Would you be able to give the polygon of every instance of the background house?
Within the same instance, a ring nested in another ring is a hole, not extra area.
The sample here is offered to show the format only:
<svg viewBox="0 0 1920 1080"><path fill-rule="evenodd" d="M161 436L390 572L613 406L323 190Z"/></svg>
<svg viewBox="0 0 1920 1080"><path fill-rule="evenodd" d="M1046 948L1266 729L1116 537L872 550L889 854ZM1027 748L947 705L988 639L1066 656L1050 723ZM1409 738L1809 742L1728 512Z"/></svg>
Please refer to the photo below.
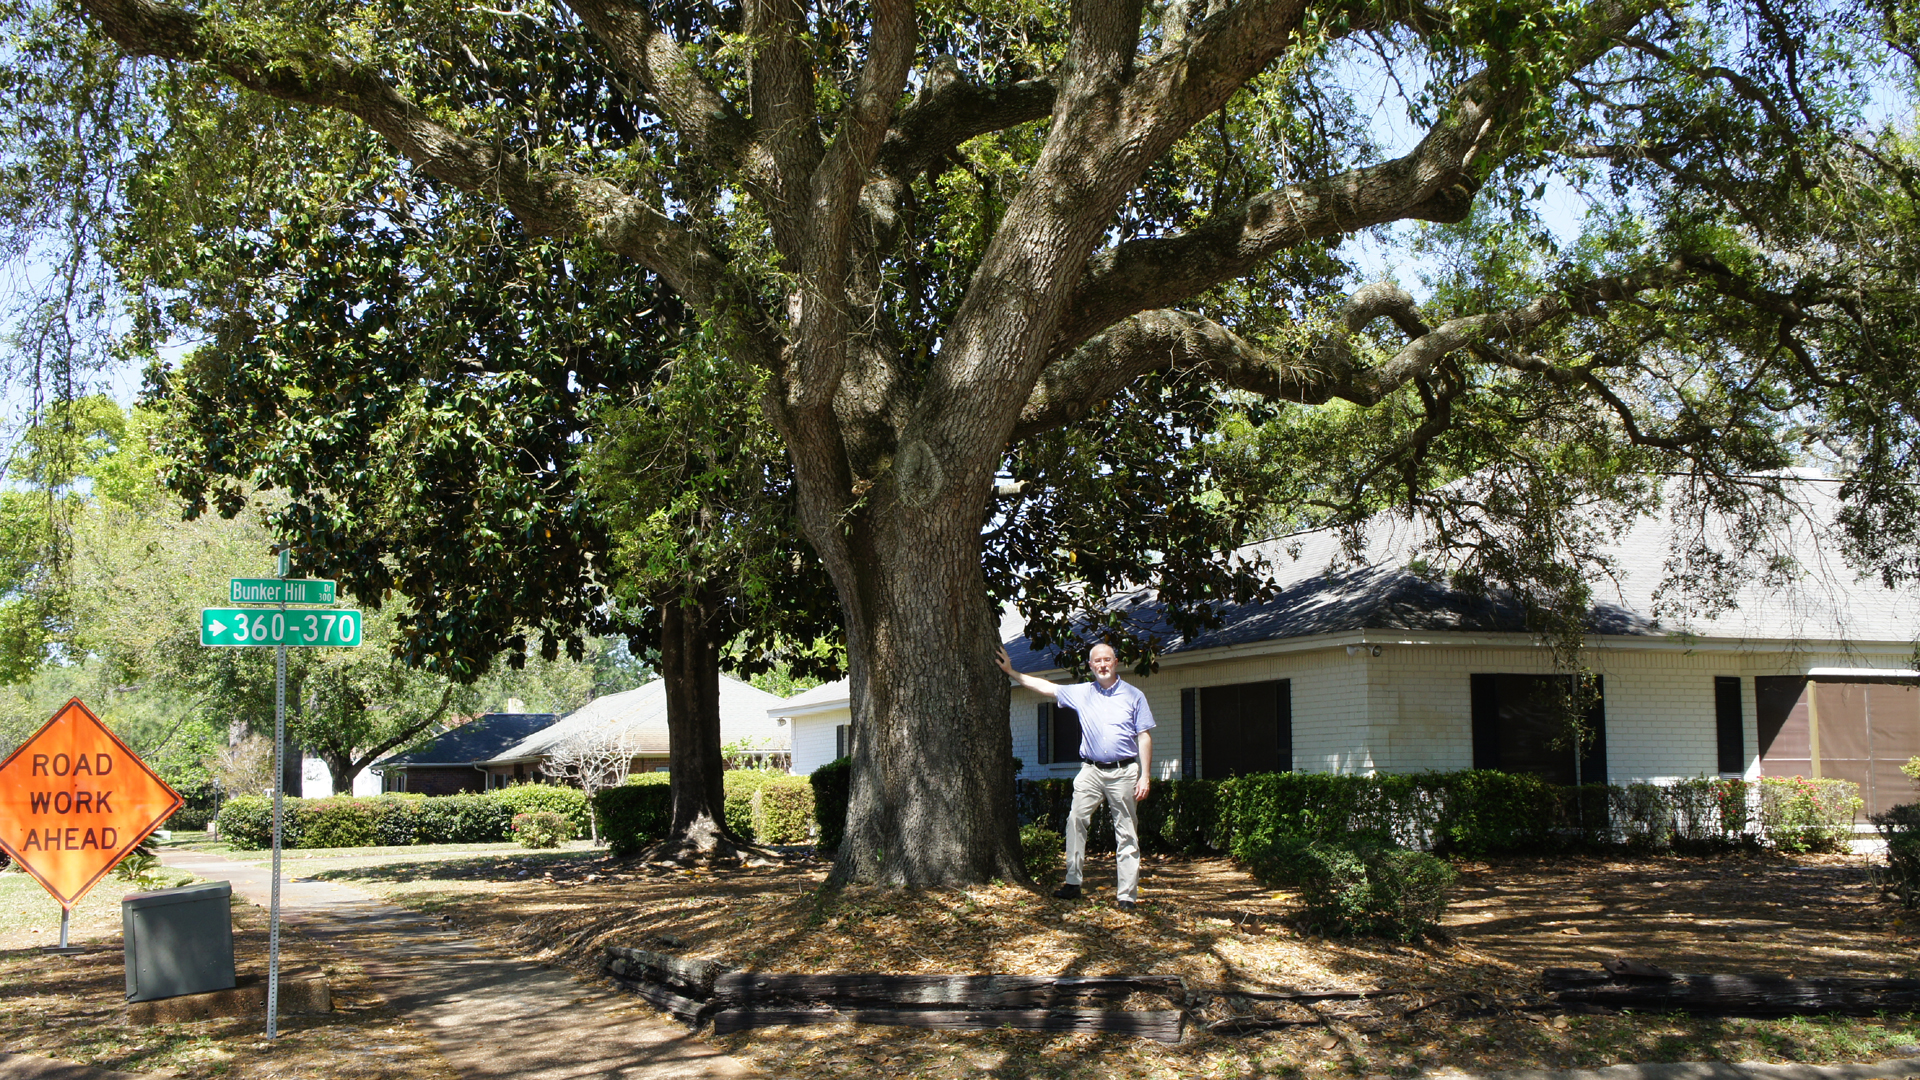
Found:
<svg viewBox="0 0 1920 1080"><path fill-rule="evenodd" d="M842 679L806 691L780 702L768 710L770 718L787 720L791 733L792 750L791 773L806 776L819 767L845 755L848 751L851 723L848 680Z"/></svg>
<svg viewBox="0 0 1920 1080"><path fill-rule="evenodd" d="M618 741L632 751L632 771L666 771L669 759L665 682L657 679L635 689L601 697L558 721L529 732L475 764L485 773L488 788L539 778L541 765L563 743L577 737ZM787 767L791 749L788 724L768 712L782 701L779 697L723 675L719 679L719 700L722 744L742 747L756 760L775 767Z"/></svg>
<svg viewBox="0 0 1920 1080"><path fill-rule="evenodd" d="M1860 782L1868 812L1914 796L1898 765L1920 752L1920 674L1913 671L1920 600L1839 566L1831 531L1837 486L1815 476L1794 483L1805 512L1784 541L1802 573L1789 585L1747 584L1728 609L1658 619L1657 591L1674 545L1667 522L1642 519L1611 550L1623 572L1591 611L1584 661L1597 674L1598 699L1585 719L1597 737L1580 755L1564 738L1564 712L1550 653L1524 631L1519 609L1470 596L1405 568L1418 537L1404 524L1379 521L1363 559L1346 561L1334 534L1304 534L1270 545L1269 554L1283 568L1279 594L1266 603L1229 609L1220 628L1169 642L1152 677L1122 676L1144 690L1157 719L1154 771L1159 777L1215 777L1276 769L1369 773L1490 767L1539 773L1557 781L1661 781L1705 775L1798 775L1840 777ZM1071 775L1077 768L1078 718L1028 691L1015 689L1009 715L1015 750L1029 777ZM1007 646L1018 669L1061 680L1051 649L1042 655L1017 636ZM1142 592L1115 601L1128 616L1152 626L1159 614L1152 597Z"/></svg>
<svg viewBox="0 0 1920 1080"><path fill-rule="evenodd" d="M368 768L381 777L381 791L437 795L486 789L489 776L482 764L533 733L553 725L558 718L553 713L488 713L450 730L408 752L392 756Z"/></svg>

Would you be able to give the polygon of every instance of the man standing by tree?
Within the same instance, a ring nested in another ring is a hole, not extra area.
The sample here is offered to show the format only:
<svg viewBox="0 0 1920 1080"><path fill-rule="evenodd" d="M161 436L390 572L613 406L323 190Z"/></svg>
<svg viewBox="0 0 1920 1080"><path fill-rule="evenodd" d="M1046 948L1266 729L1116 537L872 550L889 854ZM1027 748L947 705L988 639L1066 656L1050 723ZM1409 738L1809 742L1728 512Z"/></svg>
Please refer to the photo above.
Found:
<svg viewBox="0 0 1920 1080"><path fill-rule="evenodd" d="M1075 780L1066 840L1066 870L1063 883L1052 895L1061 899L1079 899L1088 825L1093 811L1103 796L1110 807L1116 840L1117 907L1130 912L1136 904L1139 862L1137 803L1148 795L1154 719L1142 691L1117 679L1117 652L1107 643L1097 643L1087 652L1094 682L1065 686L1015 671L1003 646L997 650L997 665L1020 685L1055 699L1058 705L1074 709L1080 717L1082 767Z"/></svg>

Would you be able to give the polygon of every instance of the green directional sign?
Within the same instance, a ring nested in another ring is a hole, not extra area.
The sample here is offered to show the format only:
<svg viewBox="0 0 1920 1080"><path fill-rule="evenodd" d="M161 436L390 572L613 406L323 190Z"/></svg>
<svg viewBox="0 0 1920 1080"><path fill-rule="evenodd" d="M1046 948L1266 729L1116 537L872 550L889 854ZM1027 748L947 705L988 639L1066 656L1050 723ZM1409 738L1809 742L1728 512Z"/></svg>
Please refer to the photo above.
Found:
<svg viewBox="0 0 1920 1080"><path fill-rule="evenodd" d="M256 609L207 608L202 611L201 642L203 646L312 646L357 647L362 643L362 621L360 612L352 610L284 611Z"/></svg>
<svg viewBox="0 0 1920 1080"><path fill-rule="evenodd" d="M237 603L304 604L329 605L336 602L336 583L331 580L303 579L286 580L273 578L232 578L230 582L230 602Z"/></svg>

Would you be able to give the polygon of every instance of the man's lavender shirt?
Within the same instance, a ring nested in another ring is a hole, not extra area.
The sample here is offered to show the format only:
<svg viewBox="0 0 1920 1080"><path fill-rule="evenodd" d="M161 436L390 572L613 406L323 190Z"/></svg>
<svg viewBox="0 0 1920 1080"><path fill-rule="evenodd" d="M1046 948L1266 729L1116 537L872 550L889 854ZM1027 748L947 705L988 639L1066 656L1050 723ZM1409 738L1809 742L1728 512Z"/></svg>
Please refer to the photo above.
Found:
<svg viewBox="0 0 1920 1080"><path fill-rule="evenodd" d="M1079 753L1082 758L1105 762L1129 760L1138 756L1137 735L1157 726L1142 691L1118 679L1111 690L1104 690L1095 682L1060 687L1055 698L1058 704L1075 710L1079 713L1082 736Z"/></svg>

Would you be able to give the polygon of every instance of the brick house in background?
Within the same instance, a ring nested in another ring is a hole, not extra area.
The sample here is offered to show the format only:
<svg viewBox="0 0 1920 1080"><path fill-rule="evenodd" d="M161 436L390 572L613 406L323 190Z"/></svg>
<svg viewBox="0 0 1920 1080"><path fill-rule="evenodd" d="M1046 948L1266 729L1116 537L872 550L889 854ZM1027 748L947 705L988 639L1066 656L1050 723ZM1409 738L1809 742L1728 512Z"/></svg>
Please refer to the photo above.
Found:
<svg viewBox="0 0 1920 1080"><path fill-rule="evenodd" d="M436 795L484 791L488 786L488 775L483 763L558 721L557 714L509 712L485 714L446 732L408 752L395 755L369 767L381 776L381 791ZM535 780L536 773L522 767L515 779Z"/></svg>

